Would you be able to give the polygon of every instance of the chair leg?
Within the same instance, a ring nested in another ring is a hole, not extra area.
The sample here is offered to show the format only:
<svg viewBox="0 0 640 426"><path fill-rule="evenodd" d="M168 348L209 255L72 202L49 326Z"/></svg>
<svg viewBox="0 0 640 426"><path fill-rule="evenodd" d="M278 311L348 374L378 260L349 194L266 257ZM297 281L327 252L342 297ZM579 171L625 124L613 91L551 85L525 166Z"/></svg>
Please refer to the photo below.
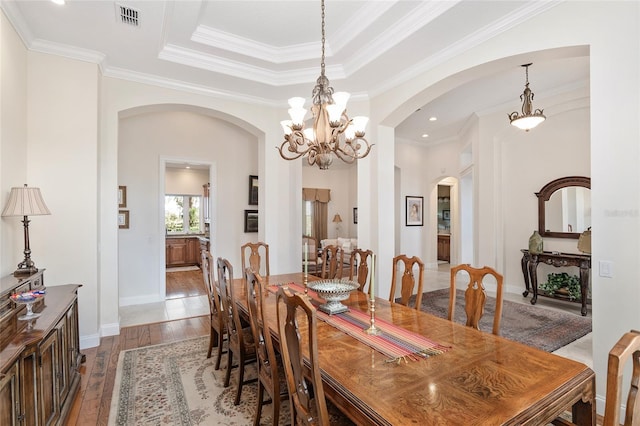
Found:
<svg viewBox="0 0 640 426"><path fill-rule="evenodd" d="M209 346L207 355L207 359L211 357L213 347L217 345L218 343L218 335L217 331L213 328L211 328L210 331Z"/></svg>
<svg viewBox="0 0 640 426"><path fill-rule="evenodd" d="M281 400L279 395L275 395L272 397L273 409L273 416L272 423L274 426L278 426L279 424L279 416Z"/></svg>
<svg viewBox="0 0 640 426"><path fill-rule="evenodd" d="M228 351L228 361L226 374L224 383L224 387L228 387L230 382L231 370L233 367L233 353L231 349L231 347L229 347L227 351Z"/></svg>
<svg viewBox="0 0 640 426"><path fill-rule="evenodd" d="M215 370L219 370L220 368L220 364L223 352L224 333L218 333L217 355L217 356Z"/></svg>
<svg viewBox="0 0 640 426"><path fill-rule="evenodd" d="M243 386L244 382L244 376L245 358L242 347L239 354L239 362L238 366L239 370L238 375L238 379L236 397L233 405L239 405Z"/></svg>
<svg viewBox="0 0 640 426"><path fill-rule="evenodd" d="M258 389L257 402L258 404L254 421L254 426L259 426L260 424L261 414L263 403L264 387L261 381L259 379L258 384Z"/></svg>

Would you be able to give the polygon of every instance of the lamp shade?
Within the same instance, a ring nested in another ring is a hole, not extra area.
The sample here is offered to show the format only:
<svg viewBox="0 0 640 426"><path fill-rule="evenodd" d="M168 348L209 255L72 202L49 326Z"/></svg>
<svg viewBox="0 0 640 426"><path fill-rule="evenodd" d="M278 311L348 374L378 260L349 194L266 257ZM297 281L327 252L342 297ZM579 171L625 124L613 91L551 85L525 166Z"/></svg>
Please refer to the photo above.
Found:
<svg viewBox="0 0 640 426"><path fill-rule="evenodd" d="M51 214L43 199L39 188L29 187L25 184L24 187L14 187L12 188L6 205L2 212L1 216L23 216L46 215L50 215Z"/></svg>
<svg viewBox="0 0 640 426"><path fill-rule="evenodd" d="M334 219L333 217L333 221L334 223L338 223L342 222L342 220L339 214L335 214Z"/></svg>

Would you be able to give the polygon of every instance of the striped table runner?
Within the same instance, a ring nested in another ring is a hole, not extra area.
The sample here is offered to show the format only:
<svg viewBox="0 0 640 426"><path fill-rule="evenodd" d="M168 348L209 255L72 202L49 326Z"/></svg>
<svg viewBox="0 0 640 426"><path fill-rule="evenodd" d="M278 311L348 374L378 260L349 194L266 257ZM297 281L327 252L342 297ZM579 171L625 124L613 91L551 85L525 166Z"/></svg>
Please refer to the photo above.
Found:
<svg viewBox="0 0 640 426"><path fill-rule="evenodd" d="M321 320L376 350L389 358L389 362L413 361L444 353L452 347L445 346L431 340L419 334L409 331L384 320L376 318L376 327L382 332L378 335L369 335L364 330L370 326L370 313L349 308L349 310L343 313L331 315L318 310L317 317ZM309 289L308 294L316 307L325 301L314 292ZM303 293L305 288L295 283L282 284L297 292ZM269 291L277 292L278 286L269 286Z"/></svg>

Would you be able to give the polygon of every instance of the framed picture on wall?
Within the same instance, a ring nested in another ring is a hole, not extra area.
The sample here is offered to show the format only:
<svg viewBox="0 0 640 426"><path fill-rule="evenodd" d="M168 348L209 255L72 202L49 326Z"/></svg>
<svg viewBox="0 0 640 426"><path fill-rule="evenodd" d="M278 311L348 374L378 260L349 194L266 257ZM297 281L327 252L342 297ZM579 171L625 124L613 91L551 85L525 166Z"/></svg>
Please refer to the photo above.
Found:
<svg viewBox="0 0 640 426"><path fill-rule="evenodd" d="M118 220L117 218L118 224L118 228L121 229L128 229L129 227L129 211L127 210L119 210L118 215Z"/></svg>
<svg viewBox="0 0 640 426"><path fill-rule="evenodd" d="M249 233L258 232L258 210L244 210L244 232Z"/></svg>
<svg viewBox="0 0 640 426"><path fill-rule="evenodd" d="M450 220L450 210L443 210L443 219L446 220Z"/></svg>
<svg viewBox="0 0 640 426"><path fill-rule="evenodd" d="M423 226L423 196L406 196L406 226Z"/></svg>
<svg viewBox="0 0 640 426"><path fill-rule="evenodd" d="M353 208L353 223L356 224L358 223L358 208L356 207L357 208Z"/></svg>
<svg viewBox="0 0 640 426"><path fill-rule="evenodd" d="M118 189L118 207L121 208L125 208L126 206L126 186L119 186Z"/></svg>
<svg viewBox="0 0 640 426"><path fill-rule="evenodd" d="M250 175L249 178L249 200L248 204L251 205L258 205L258 176Z"/></svg>

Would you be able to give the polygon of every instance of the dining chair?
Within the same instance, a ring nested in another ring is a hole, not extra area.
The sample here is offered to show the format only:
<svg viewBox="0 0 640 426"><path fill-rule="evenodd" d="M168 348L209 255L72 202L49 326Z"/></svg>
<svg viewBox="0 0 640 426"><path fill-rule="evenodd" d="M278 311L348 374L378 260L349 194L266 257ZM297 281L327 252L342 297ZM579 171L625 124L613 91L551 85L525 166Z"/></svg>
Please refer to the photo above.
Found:
<svg viewBox="0 0 640 426"><path fill-rule="evenodd" d="M350 257L349 268L349 280L354 280L354 276L360 286L358 290L364 292L369 278L369 271L368 260L373 257L373 252L370 250L365 250L356 248L352 250Z"/></svg>
<svg viewBox="0 0 640 426"><path fill-rule="evenodd" d="M337 245L328 245L322 249L321 257L322 259L321 269L322 267L321 278L326 279L342 278L344 265L344 252L342 247Z"/></svg>
<svg viewBox="0 0 640 426"><path fill-rule="evenodd" d="M249 267L255 272L264 276L270 276L269 261L269 245L263 242L253 243L249 242L241 246L242 271Z"/></svg>
<svg viewBox="0 0 640 426"><path fill-rule="evenodd" d="M414 292L414 288L416 285L416 276L413 270L417 268L418 277L417 282L417 290L414 309L420 310L422 297L424 278L424 263L416 255L410 258L403 253L393 258L392 280L389 301L395 302L397 276L400 265L404 266L401 279L401 294L399 303L408 307L410 299Z"/></svg>
<svg viewBox="0 0 640 426"><path fill-rule="evenodd" d="M238 359L238 375L236 395L234 403L237 406L240 402L243 385L249 383L256 381L256 379L244 381L245 365L256 361L256 352L252 334L249 326L243 326L236 305L233 287L233 269L228 260L222 258L218 258L217 263L218 279L220 287L223 312L226 323L228 338L228 353L227 368L224 383L224 387L228 387L230 382L231 371L233 367L234 353Z"/></svg>
<svg viewBox="0 0 640 426"><path fill-rule="evenodd" d="M622 402L622 395L623 375L627 361L632 359L632 375L630 381L630 386L626 400L626 406L623 426L635 426L640 424L640 375L640 331L632 330L623 335L617 342L610 351L608 357L605 409L602 426L620 426L620 410ZM574 426L574 423L562 418L557 418L551 422L557 426Z"/></svg>
<svg viewBox="0 0 640 426"><path fill-rule="evenodd" d="M469 275L469 280L465 293L465 299L466 325L474 328L479 329L479 322L484 313L484 309L486 301L486 292L484 283L485 277L492 276L496 283L496 303L492 333L499 336L499 331L502 312L503 298L503 276L490 267L475 268L467 264L461 264L451 268L450 275L450 290L448 319L453 320L454 316L456 296L456 279L459 271L464 271Z"/></svg>
<svg viewBox="0 0 640 426"><path fill-rule="evenodd" d="M217 354L215 366L215 370L219 370L222 356L226 351L222 349L226 336L226 326L224 321L218 284L216 283L214 271L214 259L210 251L202 250L202 265L210 310L210 338L207 358L211 357L213 347L217 347Z"/></svg>
<svg viewBox="0 0 640 426"><path fill-rule="evenodd" d="M308 236L302 236L302 259L303 271L306 264L308 274L318 275L321 271L322 258L318 255L318 244L316 239L312 237ZM305 247L306 249L306 256L305 253Z"/></svg>
<svg viewBox="0 0 640 426"><path fill-rule="evenodd" d="M281 402L288 399L287 385L281 360L275 352L271 335L267 328L265 332L266 315L263 308L266 289L263 284L262 277L249 268L245 268L245 279L247 290L247 302L250 325L256 350L258 366L258 384L257 407L253 426L259 426L265 390L273 406L272 425L279 425Z"/></svg>
<svg viewBox="0 0 640 426"><path fill-rule="evenodd" d="M291 292L287 287L280 287L276 295L277 317L280 345L285 374L289 395L292 425L349 425L354 424L331 403L325 399L320 371L318 353L316 309L312 305L306 295ZM309 358L307 364L303 359L303 342L307 342ZM307 339L301 337L301 333L307 333Z"/></svg>

